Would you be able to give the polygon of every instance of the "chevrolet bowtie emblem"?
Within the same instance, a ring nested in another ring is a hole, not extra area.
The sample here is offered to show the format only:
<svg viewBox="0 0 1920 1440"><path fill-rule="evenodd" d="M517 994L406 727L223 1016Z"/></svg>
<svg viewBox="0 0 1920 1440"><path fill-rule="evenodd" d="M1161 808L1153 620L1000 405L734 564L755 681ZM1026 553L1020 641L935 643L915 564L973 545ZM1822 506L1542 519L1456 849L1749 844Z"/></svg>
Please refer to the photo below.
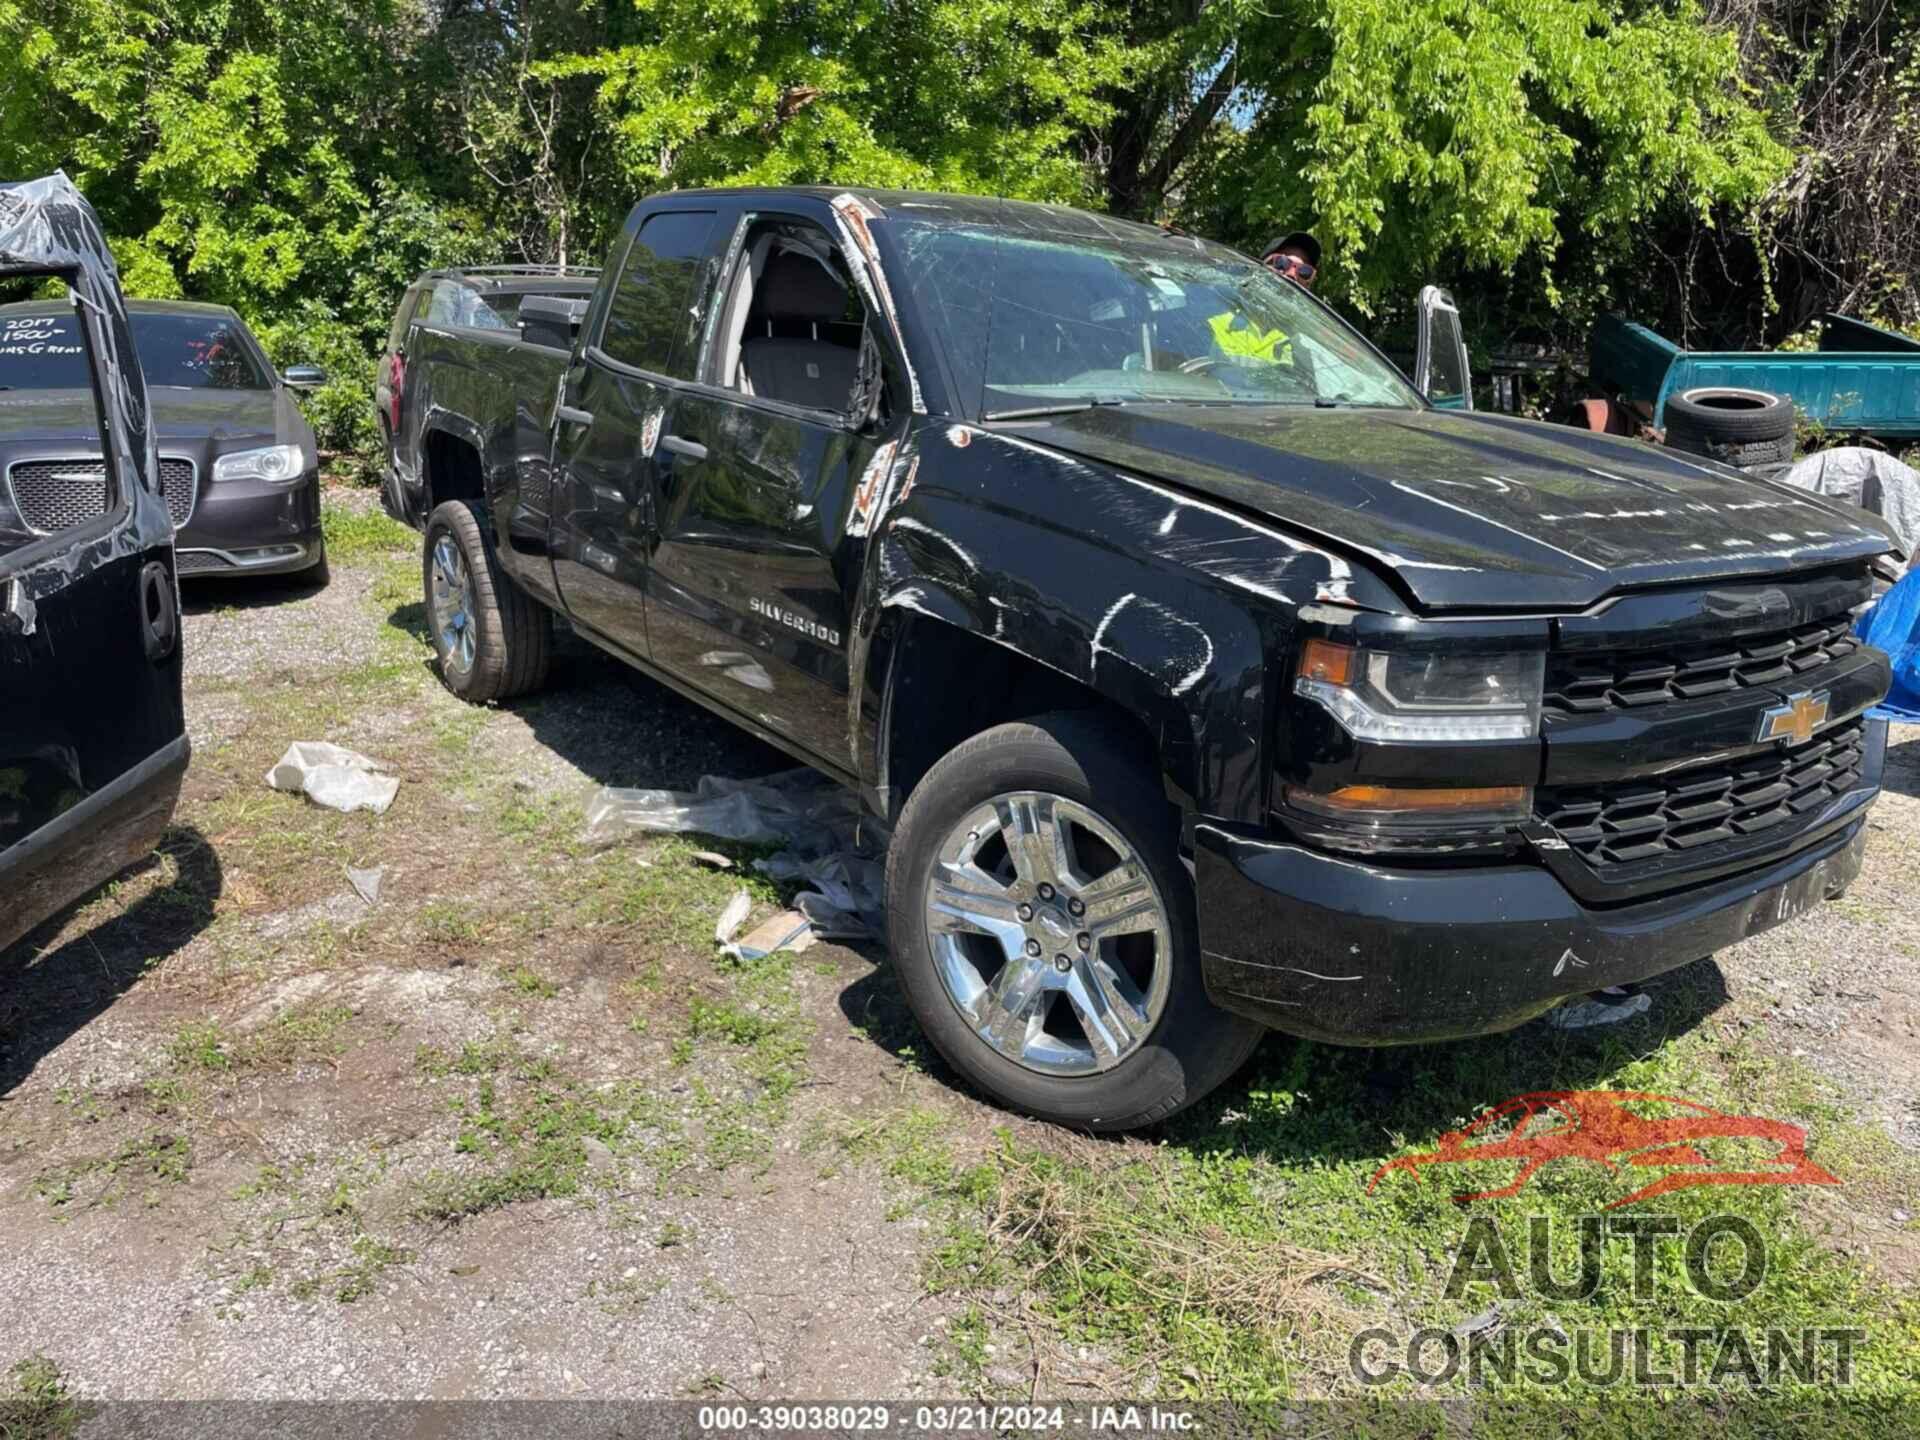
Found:
<svg viewBox="0 0 1920 1440"><path fill-rule="evenodd" d="M1765 711L1760 718L1758 740L1762 742L1778 740L1797 744L1806 742L1827 719L1830 707L1829 692L1815 693L1805 692L1788 697L1786 704Z"/></svg>

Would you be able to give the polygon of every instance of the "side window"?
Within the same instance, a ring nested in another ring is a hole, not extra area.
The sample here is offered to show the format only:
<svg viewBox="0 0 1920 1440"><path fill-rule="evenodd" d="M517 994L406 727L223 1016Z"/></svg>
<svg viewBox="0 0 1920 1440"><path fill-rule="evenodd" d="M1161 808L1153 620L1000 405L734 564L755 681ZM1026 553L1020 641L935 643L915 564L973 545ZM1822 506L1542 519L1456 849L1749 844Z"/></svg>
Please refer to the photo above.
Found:
<svg viewBox="0 0 1920 1440"><path fill-rule="evenodd" d="M473 287L454 280L442 280L435 285L423 317L425 322L462 328L485 330L513 330L519 297L512 295L483 296Z"/></svg>
<svg viewBox="0 0 1920 1440"><path fill-rule="evenodd" d="M696 356L685 338L689 329L687 307L715 219L714 211L686 212L674 211L649 216L636 236L610 301L600 348L619 362L654 373L691 379Z"/></svg>
<svg viewBox="0 0 1920 1440"><path fill-rule="evenodd" d="M745 393L809 408L844 414L852 411L868 317L839 246L815 223L794 219L753 216L746 231L724 309L712 378L716 384Z"/></svg>
<svg viewBox="0 0 1920 1440"><path fill-rule="evenodd" d="M442 279L434 285L421 318L427 323L442 325L457 325L461 323L459 318L470 292L457 281Z"/></svg>

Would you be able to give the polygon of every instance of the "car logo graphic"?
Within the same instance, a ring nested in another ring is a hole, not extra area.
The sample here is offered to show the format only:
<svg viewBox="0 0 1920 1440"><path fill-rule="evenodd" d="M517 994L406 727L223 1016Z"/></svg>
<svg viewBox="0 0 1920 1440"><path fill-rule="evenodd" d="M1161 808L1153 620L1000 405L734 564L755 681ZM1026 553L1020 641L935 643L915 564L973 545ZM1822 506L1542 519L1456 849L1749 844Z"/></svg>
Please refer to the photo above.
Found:
<svg viewBox="0 0 1920 1440"><path fill-rule="evenodd" d="M1837 1185L1840 1179L1807 1157L1805 1130L1789 1123L1757 1116L1729 1115L1678 1097L1627 1091L1530 1092L1497 1105L1462 1130L1442 1134L1436 1151L1399 1157L1378 1167L1368 1185L1368 1194L1390 1173L1403 1170L1416 1175L1430 1165L1511 1160L1520 1166L1515 1178L1504 1187L1451 1196L1456 1203L1513 1196L1550 1160L1585 1160L1608 1168L1665 1169L1669 1172L1603 1208L1616 1209L1680 1189L1709 1185ZM1753 1168L1729 1168L1709 1158L1699 1146L1713 1140L1750 1140L1779 1147L1775 1156ZM1654 1116L1637 1113L1644 1109L1664 1112Z"/></svg>
<svg viewBox="0 0 1920 1440"><path fill-rule="evenodd" d="M1816 694L1805 691L1787 698L1786 704L1767 710L1761 714L1757 739L1762 742L1778 740L1799 744L1806 742L1828 718L1830 707L1830 693L1823 691Z"/></svg>

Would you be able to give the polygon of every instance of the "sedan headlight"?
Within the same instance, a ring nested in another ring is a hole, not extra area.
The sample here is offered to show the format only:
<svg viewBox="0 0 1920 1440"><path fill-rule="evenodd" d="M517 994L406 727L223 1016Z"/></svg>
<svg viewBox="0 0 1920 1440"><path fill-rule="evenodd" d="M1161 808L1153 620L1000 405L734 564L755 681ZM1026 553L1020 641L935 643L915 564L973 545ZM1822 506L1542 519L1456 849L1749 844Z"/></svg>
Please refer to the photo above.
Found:
<svg viewBox="0 0 1920 1440"><path fill-rule="evenodd" d="M212 477L215 481L254 479L272 482L292 481L300 477L306 468L302 447L298 445L277 445L232 453L217 457L213 464Z"/></svg>
<svg viewBox="0 0 1920 1440"><path fill-rule="evenodd" d="M1450 742L1527 739L1538 733L1544 678L1544 652L1470 654L1424 651L1377 651L1315 639L1304 645L1294 685L1295 693L1324 706L1355 738L1383 742Z"/></svg>

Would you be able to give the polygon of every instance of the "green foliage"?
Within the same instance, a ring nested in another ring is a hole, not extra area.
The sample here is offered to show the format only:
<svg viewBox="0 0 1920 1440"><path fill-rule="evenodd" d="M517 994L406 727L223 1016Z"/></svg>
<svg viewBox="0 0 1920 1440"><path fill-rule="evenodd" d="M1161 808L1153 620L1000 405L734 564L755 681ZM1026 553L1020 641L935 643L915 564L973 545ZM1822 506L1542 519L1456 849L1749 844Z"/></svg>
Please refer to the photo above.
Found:
<svg viewBox="0 0 1920 1440"><path fill-rule="evenodd" d="M1510 271L1527 262L1545 300L1560 298L1553 262L1564 250L1577 250L1586 270L1628 265L1645 243L1639 226L1668 207L1682 206L1706 222L1719 209L1749 215L1787 168L1792 156L1769 132L1766 114L1741 85L1737 44L1730 30L1705 24L1696 0L1642 6L1615 0L1332 0L1316 10L1250 26L1243 39L1247 63L1288 83L1251 83L1259 107L1251 123L1224 143L1198 187L1206 217L1258 244L1265 229L1312 224L1325 245L1334 278L1362 304L1466 267Z"/></svg>
<svg viewBox="0 0 1920 1440"><path fill-rule="evenodd" d="M1764 231L1760 204L1790 167L1791 95L1750 91L1733 31L1707 22L1697 0L1351 0L1269 6L1250 0L798 0L306 0L0 0L0 174L68 168L104 217L131 293L211 299L236 306L280 363L321 363L333 379L305 401L324 448L347 453L369 478L379 442L371 407L372 361L404 285L430 264L597 258L633 200L655 189L718 183L870 184L987 192L1076 203L1159 219L1250 246L1279 228L1314 227L1328 247L1329 289L1365 309L1393 304L1427 278L1498 277L1522 308L1586 313L1645 265L1638 251L1653 222Z"/></svg>

